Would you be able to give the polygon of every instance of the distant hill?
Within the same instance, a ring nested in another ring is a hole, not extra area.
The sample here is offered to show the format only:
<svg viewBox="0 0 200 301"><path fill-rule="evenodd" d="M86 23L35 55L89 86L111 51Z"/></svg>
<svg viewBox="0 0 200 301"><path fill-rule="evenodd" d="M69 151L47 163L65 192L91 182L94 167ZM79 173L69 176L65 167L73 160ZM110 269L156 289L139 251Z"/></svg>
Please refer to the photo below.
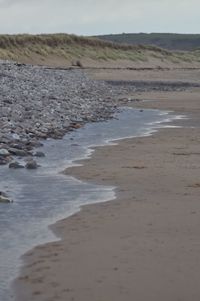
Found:
<svg viewBox="0 0 200 301"><path fill-rule="evenodd" d="M106 35L94 36L97 38L108 41L119 43L134 45L142 44L145 45L153 45L170 50L182 50L187 51L194 50L200 48L200 34L182 34L160 33L149 33L151 34L142 33L134 34L130 33L125 33L121 34L116 34Z"/></svg>

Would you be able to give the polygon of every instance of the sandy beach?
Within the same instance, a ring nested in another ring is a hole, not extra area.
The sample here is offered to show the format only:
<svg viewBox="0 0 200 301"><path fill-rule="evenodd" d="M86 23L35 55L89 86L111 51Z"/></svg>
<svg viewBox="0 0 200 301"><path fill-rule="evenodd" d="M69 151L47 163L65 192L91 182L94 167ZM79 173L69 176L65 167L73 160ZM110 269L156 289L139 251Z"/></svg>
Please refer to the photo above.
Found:
<svg viewBox="0 0 200 301"><path fill-rule="evenodd" d="M188 119L183 119L173 123L178 128L165 128L149 137L136 138L120 141L118 145L97 148L90 159L83 162L83 166L68 169L64 172L84 180L106 185L116 185L116 199L110 202L94 205L84 206L80 212L67 219L58 222L50 228L62 239L60 241L39 246L24 255L24 266L19 277L15 282L16 301L23 301L128 301L132 300L137 301L200 301L199 273L200 265L200 244L199 240L200 230L200 152L199 147L200 91L197 87L187 91L175 92L150 92L131 95L138 99L151 101L129 103L135 107L163 109L173 111L177 114L187 115ZM105 74L91 74L95 79L124 79L124 75L115 71L105 78ZM199 81L199 71L195 71L197 76L182 72L181 80ZM148 78L154 76L155 80L165 76L159 73L155 76L148 73ZM127 71L126 79L134 78L131 72ZM172 78L180 80L180 71ZM171 75L165 73L167 81Z"/></svg>

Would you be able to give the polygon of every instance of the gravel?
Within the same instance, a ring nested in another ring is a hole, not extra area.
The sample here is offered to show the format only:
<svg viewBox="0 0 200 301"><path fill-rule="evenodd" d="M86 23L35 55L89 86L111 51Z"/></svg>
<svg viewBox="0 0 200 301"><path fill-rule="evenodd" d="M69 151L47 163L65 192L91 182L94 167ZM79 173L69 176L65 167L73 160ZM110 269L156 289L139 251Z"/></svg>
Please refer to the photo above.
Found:
<svg viewBox="0 0 200 301"><path fill-rule="evenodd" d="M172 90L179 90L184 88L183 86L158 83L147 84L140 82L107 82L91 80L83 70L79 69L66 70L45 68L45 67L20 64L6 61L0 61L0 87L1 91L0 96L0 165L7 164L16 159L15 156L31 156L33 148L42 145L41 140L49 137L56 138L62 138L65 133L78 128L87 122L92 122L101 121L110 118L116 110L118 101L124 95L138 91L148 91L153 89ZM127 98L127 103L131 100ZM126 101L125 97L122 102Z"/></svg>

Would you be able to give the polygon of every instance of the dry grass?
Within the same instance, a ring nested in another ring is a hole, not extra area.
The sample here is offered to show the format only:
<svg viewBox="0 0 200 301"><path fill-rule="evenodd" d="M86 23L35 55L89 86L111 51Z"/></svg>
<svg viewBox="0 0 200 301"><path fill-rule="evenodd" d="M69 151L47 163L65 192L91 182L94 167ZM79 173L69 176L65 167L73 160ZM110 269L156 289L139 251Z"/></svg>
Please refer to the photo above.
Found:
<svg viewBox="0 0 200 301"><path fill-rule="evenodd" d="M200 61L200 52L198 51L190 53L180 52L173 52L154 46L134 45L118 44L104 41L94 38L88 38L74 35L60 34L24 35L0 35L0 58L19 61L23 61L24 58L31 59L34 55L39 56L41 60L45 60L45 58L52 56L56 56L69 61L79 61L83 58L89 58L95 60L100 60L104 61L111 60L115 61L115 60L146 61L151 57L161 60L167 59L169 61L178 63L182 61L183 62Z"/></svg>
<svg viewBox="0 0 200 301"><path fill-rule="evenodd" d="M101 48L105 48L121 50L152 50L157 52L161 52L164 54L169 54L170 52L166 50L162 49L158 47L152 46L134 45L118 44L101 40L96 38L92 38L73 35L63 34L51 34L31 35L27 35L0 35L0 48L4 49L17 48L24 48L32 46L39 45L43 47L47 46L51 48L64 47L71 45L78 45L83 47L86 46Z"/></svg>

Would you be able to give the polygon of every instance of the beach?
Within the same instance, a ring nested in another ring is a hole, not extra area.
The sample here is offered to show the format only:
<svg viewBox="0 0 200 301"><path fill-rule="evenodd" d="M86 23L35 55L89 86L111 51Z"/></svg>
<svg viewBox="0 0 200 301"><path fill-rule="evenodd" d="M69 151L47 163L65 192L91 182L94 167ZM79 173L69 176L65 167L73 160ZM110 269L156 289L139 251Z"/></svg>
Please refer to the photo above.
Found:
<svg viewBox="0 0 200 301"><path fill-rule="evenodd" d="M142 108L153 108L172 111L178 115L187 115L188 119L181 119L169 124L177 127L164 128L149 136L122 140L116 145L97 147L91 158L82 162L82 166L68 168L65 173L86 181L106 185L116 186L116 199L106 203L84 206L80 212L51 226L52 231L62 240L36 247L23 256L24 266L19 277L14 284L16 300L50 301L57 300L65 301L72 300L83 301L134 300L138 301L177 300L185 301L191 300L196 301L200 298L199 275L200 249L199 239L200 229L200 216L199 194L200 184L199 119L200 115L199 106L199 88L192 88L187 91L173 92L154 92L134 93L134 98L147 101L130 102L125 104L131 106ZM116 79L116 71L105 80ZM118 80L125 77L118 75ZM100 74L99 79L106 78ZM126 75L129 80L131 75Z"/></svg>

